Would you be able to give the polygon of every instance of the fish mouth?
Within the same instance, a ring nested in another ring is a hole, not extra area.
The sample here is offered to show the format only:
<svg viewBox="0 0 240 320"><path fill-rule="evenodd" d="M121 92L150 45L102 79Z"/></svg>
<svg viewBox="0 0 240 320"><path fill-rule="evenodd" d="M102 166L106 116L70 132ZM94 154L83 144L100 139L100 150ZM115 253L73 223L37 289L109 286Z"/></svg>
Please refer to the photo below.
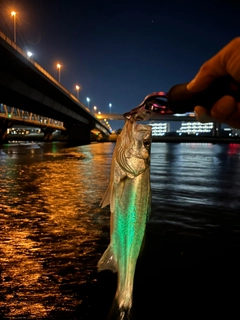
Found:
<svg viewBox="0 0 240 320"><path fill-rule="evenodd" d="M141 121L148 120L151 115L151 112L147 110L142 111L135 114L137 115L134 115L134 120L137 121Z"/></svg>

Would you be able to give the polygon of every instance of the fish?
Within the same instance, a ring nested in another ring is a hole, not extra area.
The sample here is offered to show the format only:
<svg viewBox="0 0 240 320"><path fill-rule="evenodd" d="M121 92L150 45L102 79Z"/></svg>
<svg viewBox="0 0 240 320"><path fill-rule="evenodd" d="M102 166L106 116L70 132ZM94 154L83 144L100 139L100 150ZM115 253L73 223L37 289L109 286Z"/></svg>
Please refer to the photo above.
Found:
<svg viewBox="0 0 240 320"><path fill-rule="evenodd" d="M143 242L145 234L146 226L151 210L150 164L150 152L152 136L152 127L148 125L137 123L133 116L126 119L122 130L117 139L112 158L109 184L107 189L100 204L102 208L110 204L110 243L100 259L97 266L99 272L105 270L110 270L117 273L117 287L115 297L107 319L130 319L132 313L133 295L133 288L136 265Z"/></svg>

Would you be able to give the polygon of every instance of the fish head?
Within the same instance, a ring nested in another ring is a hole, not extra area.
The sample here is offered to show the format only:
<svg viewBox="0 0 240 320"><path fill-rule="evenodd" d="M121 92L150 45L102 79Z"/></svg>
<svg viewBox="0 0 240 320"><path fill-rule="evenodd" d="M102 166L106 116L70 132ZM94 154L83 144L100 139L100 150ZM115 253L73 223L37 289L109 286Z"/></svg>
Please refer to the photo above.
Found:
<svg viewBox="0 0 240 320"><path fill-rule="evenodd" d="M116 154L115 154L117 161L122 169L126 172L128 176L133 178L143 172L146 168L150 166L150 152L152 136L152 126L148 125L141 124L136 122L134 118L131 118L126 120L125 124L121 133L118 138L115 150Z"/></svg>

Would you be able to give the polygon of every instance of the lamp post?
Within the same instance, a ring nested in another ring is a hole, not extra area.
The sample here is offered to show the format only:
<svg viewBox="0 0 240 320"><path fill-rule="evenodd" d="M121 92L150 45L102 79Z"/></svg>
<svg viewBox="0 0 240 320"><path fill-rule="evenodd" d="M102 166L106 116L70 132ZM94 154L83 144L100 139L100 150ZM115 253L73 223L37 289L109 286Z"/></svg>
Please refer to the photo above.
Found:
<svg viewBox="0 0 240 320"><path fill-rule="evenodd" d="M111 109L112 105L113 104L109 103L109 111L111 115Z"/></svg>
<svg viewBox="0 0 240 320"><path fill-rule="evenodd" d="M58 81L60 84L60 72L61 66L58 62L57 66L58 72Z"/></svg>
<svg viewBox="0 0 240 320"><path fill-rule="evenodd" d="M88 103L88 108L89 110L89 106L90 98L87 97L86 99Z"/></svg>
<svg viewBox="0 0 240 320"><path fill-rule="evenodd" d="M95 106L92 108L94 109L94 113L96 113L97 109L97 107Z"/></svg>
<svg viewBox="0 0 240 320"><path fill-rule="evenodd" d="M12 11L11 14L13 18L13 24L14 38L14 43L16 43L16 12L14 11Z"/></svg>
<svg viewBox="0 0 240 320"><path fill-rule="evenodd" d="M76 94L78 101L79 99L79 90L80 88L77 84L76 87Z"/></svg>

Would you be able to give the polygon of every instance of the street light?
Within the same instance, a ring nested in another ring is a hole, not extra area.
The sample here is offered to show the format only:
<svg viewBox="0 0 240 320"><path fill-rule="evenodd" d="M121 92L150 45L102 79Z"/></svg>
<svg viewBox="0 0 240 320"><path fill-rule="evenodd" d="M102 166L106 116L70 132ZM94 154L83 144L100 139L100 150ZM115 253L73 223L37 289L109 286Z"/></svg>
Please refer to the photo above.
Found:
<svg viewBox="0 0 240 320"><path fill-rule="evenodd" d="M111 114L111 109L112 105L113 104L109 103L109 110Z"/></svg>
<svg viewBox="0 0 240 320"><path fill-rule="evenodd" d="M14 43L16 43L16 12L14 11L12 11L11 14L13 18L13 22L14 36Z"/></svg>
<svg viewBox="0 0 240 320"><path fill-rule="evenodd" d="M79 99L79 90L80 88L77 84L76 87L76 94L78 101Z"/></svg>
<svg viewBox="0 0 240 320"><path fill-rule="evenodd" d="M58 72L58 81L60 84L60 72L61 66L58 62L57 66Z"/></svg>
<svg viewBox="0 0 240 320"><path fill-rule="evenodd" d="M95 113L96 113L97 107L95 105L93 108Z"/></svg>
<svg viewBox="0 0 240 320"><path fill-rule="evenodd" d="M28 51L27 53L28 57L30 57L34 54L32 52Z"/></svg>
<svg viewBox="0 0 240 320"><path fill-rule="evenodd" d="M90 98L87 97L86 99L88 103L88 108L89 110L89 106Z"/></svg>

